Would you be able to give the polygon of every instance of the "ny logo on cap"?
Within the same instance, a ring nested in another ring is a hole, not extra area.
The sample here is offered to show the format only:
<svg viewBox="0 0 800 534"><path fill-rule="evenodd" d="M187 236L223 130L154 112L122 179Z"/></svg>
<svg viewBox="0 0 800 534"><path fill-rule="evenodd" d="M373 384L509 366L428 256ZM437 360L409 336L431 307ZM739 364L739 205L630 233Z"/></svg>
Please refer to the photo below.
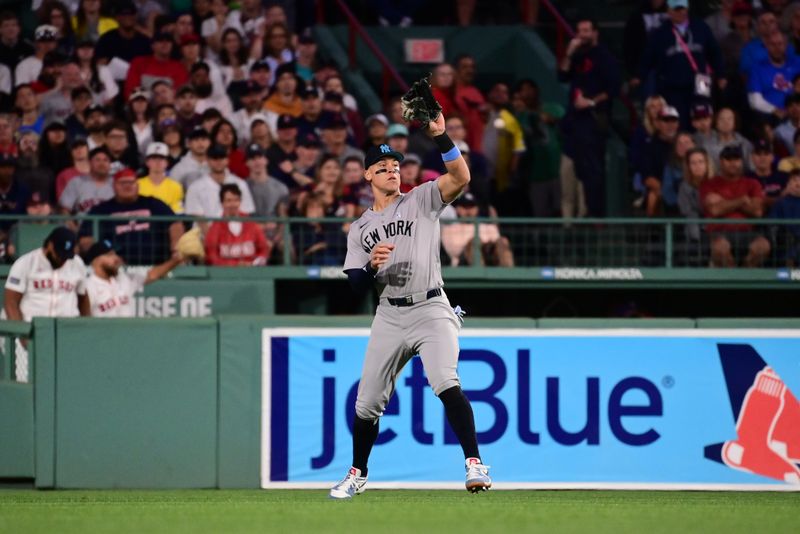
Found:
<svg viewBox="0 0 800 534"><path fill-rule="evenodd" d="M386 144L382 144L380 147L381 152L384 153L388 153L392 152L391 148L387 145Z"/></svg>

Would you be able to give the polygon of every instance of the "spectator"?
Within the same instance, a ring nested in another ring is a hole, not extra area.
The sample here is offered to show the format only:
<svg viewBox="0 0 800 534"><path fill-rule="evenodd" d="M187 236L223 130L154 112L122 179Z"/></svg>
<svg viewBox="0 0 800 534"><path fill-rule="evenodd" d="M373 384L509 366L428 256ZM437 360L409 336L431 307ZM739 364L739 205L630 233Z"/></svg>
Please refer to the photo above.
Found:
<svg viewBox="0 0 800 534"><path fill-rule="evenodd" d="M270 96L264 101L263 106L264 110L277 116L282 115L290 115L296 118L302 114L302 105L298 93L298 80L293 68L293 64L289 63L280 66L275 72L275 81L272 87Z"/></svg>
<svg viewBox="0 0 800 534"><path fill-rule="evenodd" d="M270 64L271 72L275 73L275 79L270 81L271 85L279 76L279 71L282 66L291 64L294 72L294 53L290 46L290 32L285 24L278 22L266 28L264 36L263 51L263 57Z"/></svg>
<svg viewBox="0 0 800 534"><path fill-rule="evenodd" d="M188 136L188 150L178 163L171 170L170 177L183 186L184 191L188 191L190 186L209 172L208 164L206 155L211 143L209 134L203 127L196 127Z"/></svg>
<svg viewBox="0 0 800 534"><path fill-rule="evenodd" d="M149 93L141 88L136 88L129 97L126 111L128 120L136 140L136 145L137 151L140 156L146 153L147 148L153 141L153 114L149 102Z"/></svg>
<svg viewBox="0 0 800 534"><path fill-rule="evenodd" d="M792 92L791 82L800 72L800 58L786 55L786 39L782 33L775 31L765 39L768 55L767 59L754 63L748 74L748 97L750 106L754 111L768 115L773 115L778 119L784 119L786 114L784 106L787 98Z"/></svg>
<svg viewBox="0 0 800 534"><path fill-rule="evenodd" d="M210 265L221 266L241 266L266 265L271 250L259 225L252 221L214 221L205 236L206 263ZM219 197L222 207L222 217L227 218L247 216L243 212L239 211L242 195L238 186L234 184L223 184L220 189Z"/></svg>
<svg viewBox="0 0 800 534"><path fill-rule="evenodd" d="M743 176L743 152L739 146L726 146L720 154L721 168L721 175L705 182L700 187L700 195L705 217L736 220L744 220L762 217L763 190L757 180ZM712 267L732 267L736 265L736 256L745 256L743 265L747 267L760 267L770 251L770 243L764 236L754 231L753 225L748 223L736 224L718 224L708 224L706 230L710 235Z"/></svg>
<svg viewBox="0 0 800 534"><path fill-rule="evenodd" d="M387 131L389 126L389 122L387 117L381 113L370 115L365 121L365 125L367 129L367 136L368 138L363 148L366 153L370 146L379 146L387 142Z"/></svg>
<svg viewBox="0 0 800 534"><path fill-rule="evenodd" d="M17 153L17 146L14 138L16 122L13 116L6 114L0 114L0 153L16 155Z"/></svg>
<svg viewBox="0 0 800 534"><path fill-rule="evenodd" d="M472 266L474 257L473 250L475 243L475 222L470 222L445 224L442 229L442 244L451 261L451 266L456 266L462 263ZM480 266L486 265L506 267L514 267L513 253L508 238L501 235L497 224L489 223L479 223L478 234L481 248L480 255ZM458 219L473 219L490 214L482 214L475 197L469 192L464 192L453 204L457 213Z"/></svg>
<svg viewBox="0 0 800 534"><path fill-rule="evenodd" d="M758 14L756 21L756 30L757 36L744 46L741 52L739 64L739 70L742 75L747 76L753 70L753 66L769 59L769 56L766 44L768 37L777 31L779 31L777 18L771 11L765 10ZM795 55L795 49L790 43L787 47L787 53L790 57Z"/></svg>
<svg viewBox="0 0 800 534"><path fill-rule="evenodd" d="M454 62L455 72L455 84L454 99L456 107L465 124L467 134L466 142L475 151L482 152L483 124L481 112L487 104L481 92L474 84L476 69L476 62L472 56L464 54L457 57Z"/></svg>
<svg viewBox="0 0 800 534"><path fill-rule="evenodd" d="M284 184L269 175L267 171L267 164L266 151L258 145L250 145L247 150L247 163L250 170L250 176L247 182L254 200L255 208L254 214L260 217L285 217L289 215L289 191ZM284 245L283 225L272 220L263 224L263 231L269 250L274 253L283 249Z"/></svg>
<svg viewBox="0 0 800 534"><path fill-rule="evenodd" d="M151 89L155 94L154 82L158 80L169 80L172 89L182 86L188 79L188 74L183 64L178 61L171 59L171 55L173 44L172 37L166 33L158 33L151 44L152 55L135 57L131 63L124 85L124 97L127 98L132 92L134 88L142 86L146 89Z"/></svg>
<svg viewBox="0 0 800 534"><path fill-rule="evenodd" d="M68 60L63 65L59 71L56 86L51 90L39 96L40 106L40 112L44 115L46 124L56 121L63 122L70 116L73 110L72 105L72 92L73 90L85 85L81 77L79 67L77 61L73 60Z"/></svg>
<svg viewBox="0 0 800 534"><path fill-rule="evenodd" d="M400 164L400 189L401 193L408 193L418 185L421 183L422 161L415 153L407 154Z"/></svg>
<svg viewBox="0 0 800 534"><path fill-rule="evenodd" d="M196 90L192 85L188 84L180 88L176 95L175 110L176 108L176 120L180 129L184 136L188 135L194 128L200 125L202 116L197 111L197 104L198 100Z"/></svg>
<svg viewBox="0 0 800 534"><path fill-rule="evenodd" d="M161 123L159 135L156 138L168 146L168 170L171 170L184 155L185 151L185 143L181 129L174 119L167 119Z"/></svg>
<svg viewBox="0 0 800 534"><path fill-rule="evenodd" d="M16 155L5 153L0 153L0 214L5 216L12 215L25 215L26 211L26 206L30 197L30 191L24 184L20 184L14 177L16 162ZM0 219L0 236L3 241L7 240L11 227L17 223L17 219Z"/></svg>
<svg viewBox="0 0 800 534"><path fill-rule="evenodd" d="M193 33L189 33L180 37L178 42L180 46L179 50L180 60L187 72L191 72L192 67L199 63L204 62L201 53L201 41L199 36ZM213 61L204 61L209 69L209 77L212 87L212 93L215 98L220 98L225 95L227 85L223 78L222 71L217 63Z"/></svg>
<svg viewBox="0 0 800 534"><path fill-rule="evenodd" d="M343 119L348 130L348 144L354 146L363 145L366 140L366 133L365 128L359 113L345 106L343 96L341 93L333 91L326 91L323 98L322 111L325 115L335 114ZM423 133L422 136L429 140L431 138ZM321 132L322 126L319 127Z"/></svg>
<svg viewBox="0 0 800 534"><path fill-rule="evenodd" d="M713 110L709 104L700 103L693 106L691 110L691 124L695 131L693 138L695 146L706 149L714 143L714 131L712 126L713 120Z"/></svg>
<svg viewBox="0 0 800 534"><path fill-rule="evenodd" d="M330 76L324 81L323 88L324 93L334 93L340 95L341 99L346 111L358 113L357 103L354 97L345 91L344 83L340 75L337 73Z"/></svg>
<svg viewBox="0 0 800 534"><path fill-rule="evenodd" d="M201 113L207 109L212 108L219 110L222 115L228 117L232 116L233 112L233 107L229 98L222 88L216 93L210 77L210 68L207 62L198 62L191 67L190 81L198 97L195 109L196 112Z"/></svg>
<svg viewBox="0 0 800 534"><path fill-rule="evenodd" d="M261 96L263 89L258 83L252 80L247 80L243 85L240 100L242 107L233 113L230 121L235 125L238 138L241 142L246 144L250 142L250 128L252 125L252 120L257 117L261 117L268 120L262 111Z"/></svg>
<svg viewBox="0 0 800 534"><path fill-rule="evenodd" d="M796 155L794 144L794 135L800 125L800 94L796 93L792 93L785 99L786 118L775 130L775 135L780 142L790 155ZM796 12L800 13L800 9Z"/></svg>
<svg viewBox="0 0 800 534"><path fill-rule="evenodd" d="M19 138L19 144L17 166L15 177L20 183L26 185L32 193L38 193L45 198L52 198L55 182L55 176L51 170L43 165L38 151L39 141L40 137L32 132L26 132Z"/></svg>
<svg viewBox="0 0 800 534"><path fill-rule="evenodd" d="M449 117L456 112L455 98L454 89L455 71L450 63L441 63L434 68L431 80L432 93L442 107L442 112L445 117Z"/></svg>
<svg viewBox="0 0 800 534"><path fill-rule="evenodd" d="M45 55L55 49L57 45L57 31L53 26L47 25L42 25L37 27L35 32L34 53L21 61L16 65L14 75L15 85L18 86L25 84L29 84L37 80L42 69Z"/></svg>
<svg viewBox="0 0 800 534"><path fill-rule="evenodd" d="M341 163L347 158L351 156L364 157L364 152L348 144L347 143L347 125L341 115L335 114L329 112L323 114L320 125L321 129L321 139L325 153L333 155L337 157Z"/></svg>
<svg viewBox="0 0 800 534"><path fill-rule="evenodd" d="M166 172L168 161L168 147L164 143L154 142L147 148L145 163L148 171L148 175L138 179L139 195L156 198L167 204L174 213L183 213L183 188L178 182L167 177Z"/></svg>
<svg viewBox="0 0 800 534"><path fill-rule="evenodd" d="M175 97L176 93L171 81L167 79L163 79L159 78L154 81L150 87L150 91L152 95L151 100L151 104L155 107L157 111L163 106L173 106L175 102Z"/></svg>
<svg viewBox="0 0 800 534"><path fill-rule="evenodd" d="M255 210L254 203L248 187L245 181L228 170L228 152L223 146L213 145L207 152L209 170L208 174L195 182L189 187L186 193L185 208L187 214L208 217L219 217L223 211L219 201L219 194L220 186L224 184L237 184L242 194L241 211L247 214L252 214Z"/></svg>
<svg viewBox="0 0 800 534"><path fill-rule="evenodd" d="M222 47L219 56L222 77L223 87L226 88L234 81L245 81L247 78L247 72L254 59L251 55L251 51L245 47L241 34L235 28L229 28L223 32L222 39Z"/></svg>
<svg viewBox="0 0 800 534"><path fill-rule="evenodd" d="M56 0L47 0L42 6L42 13L40 20L42 24L52 25L57 31L58 40L57 51L66 56L69 56L73 54L76 41L71 22L71 13L65 4Z"/></svg>
<svg viewBox="0 0 800 534"><path fill-rule="evenodd" d="M645 50L648 39L652 33L668 20L666 0L641 0L639 10L630 15L625 24L623 40L624 60L626 71L631 78L629 84L632 89L636 89L643 82L638 78L642 51Z"/></svg>
<svg viewBox="0 0 800 534"><path fill-rule="evenodd" d="M688 0L667 0L669 21L654 31L648 42L641 61L641 78L646 79L651 73L656 77L655 91L664 97L669 104L677 109L682 119L681 127L685 129L689 128L689 110L693 101L699 98L704 99L710 98L712 89L711 74L717 75L719 87L723 89L727 81L724 77L721 54L718 44L705 22L689 16Z"/></svg>
<svg viewBox="0 0 800 534"><path fill-rule="evenodd" d="M728 108L722 108L717 113L715 124L715 131L710 144L706 145L707 150L714 163L715 168L721 168L720 161L720 154L724 147L734 145L740 146L744 155L746 168L749 168L750 156L752 149L752 143L738 132L738 118L732 109Z"/></svg>
<svg viewBox="0 0 800 534"><path fill-rule="evenodd" d="M91 91L96 102L106 105L110 104L119 92L119 88L108 66L103 64L99 64L95 52L95 42L88 40L82 40L77 43L76 52L76 57L79 68L79 75L84 85L88 86Z"/></svg>
<svg viewBox="0 0 800 534"><path fill-rule="evenodd" d="M179 255L175 254L162 264L154 266L145 272L121 270L124 261L117 253L110 241L102 240L92 245L83 257L89 272L86 282L86 287L91 305L91 316L100 318L123 317L131 318L136 315L135 294L141 292L146 285L161 279L183 262Z"/></svg>
<svg viewBox="0 0 800 534"><path fill-rule="evenodd" d="M661 194L667 215L673 215L677 212L679 188L684 179L686 154L695 147L691 134L686 132L682 132L676 135L670 156L667 161L663 174L663 180L661 190Z"/></svg>
<svg viewBox="0 0 800 534"><path fill-rule="evenodd" d="M123 168L139 169L140 164L140 160L135 142L131 143L130 140L133 135L129 128L124 122L118 120L114 120L107 123L105 127L105 143L111 157L112 164L110 172L111 176Z"/></svg>
<svg viewBox="0 0 800 534"><path fill-rule="evenodd" d="M789 174L786 186L779 199L774 204L769 214L769 219L800 220L800 171L793 171ZM778 236L787 235L786 259L788 267L793 267L797 265L798 257L800 253L800 225L793 224L778 227Z"/></svg>
<svg viewBox="0 0 800 534"><path fill-rule="evenodd" d="M644 178L643 183L646 189L644 201L646 215L650 217L660 215L663 210L662 200L663 196L662 187L664 170L668 162L670 153L678 131L679 115L677 110L670 105L661 110L659 117L656 123L656 134L645 147L645 166L642 173Z"/></svg>
<svg viewBox="0 0 800 534"><path fill-rule="evenodd" d="M266 117L262 115L257 115L250 120L250 126L247 138L251 143L254 143L259 145L266 150L272 145L272 138L269 127L266 121Z"/></svg>
<svg viewBox="0 0 800 534"><path fill-rule="evenodd" d="M72 25L77 39L90 39L95 42L104 34L118 27L117 22L113 19L102 15L102 0L79 0L79 6L76 14L72 20Z"/></svg>
<svg viewBox="0 0 800 534"><path fill-rule="evenodd" d="M311 35L310 28L307 28L298 38L296 57L295 61L297 74L304 82L309 83L314 79L313 75L317 62L317 44Z"/></svg>
<svg viewBox="0 0 800 534"><path fill-rule="evenodd" d="M135 58L147 56L152 52L150 39L136 28L136 19L137 9L132 2L123 0L116 10L116 19L118 27L104 33L96 42L96 55L98 60L107 64L115 80L124 81L131 63Z"/></svg>
<svg viewBox="0 0 800 534"><path fill-rule="evenodd" d="M645 147L656 132L656 126L661 110L667 106L666 101L660 96L656 95L649 97L645 100L642 117L642 121L633 132L630 143L629 154L629 162L634 175L639 174L641 177L641 172L645 165L644 158Z"/></svg>
<svg viewBox="0 0 800 534"><path fill-rule="evenodd" d="M318 135L320 130L320 121L322 110L322 102L318 91L312 87L304 89L301 93L301 98L302 114L297 118L298 138L302 138L309 134Z"/></svg>
<svg viewBox="0 0 800 534"><path fill-rule="evenodd" d="M723 37L718 39L723 59L723 71L727 79L732 83L736 80L739 72L741 55L744 47L754 39L753 22L753 8L746 0L736 0L732 8L731 15L732 25L730 31Z"/></svg>
<svg viewBox="0 0 800 534"><path fill-rule="evenodd" d="M394 123L389 126L386 133L387 143L392 150L404 154L408 152L408 142L409 132L406 125L399 123Z"/></svg>
<svg viewBox="0 0 800 534"><path fill-rule="evenodd" d="M202 23L201 30L201 35L204 39L208 47L206 54L208 60L212 61L216 61L222 45L222 35L225 30L232 27L228 22L229 10L228 2L225 0L211 0L210 5L211 16L207 17Z"/></svg>
<svg viewBox="0 0 800 534"><path fill-rule="evenodd" d="M110 177L111 157L109 150L105 147L98 147L89 152L89 173L74 178L67 184L58 200L61 213L68 214L85 214L93 207L114 197L114 188Z"/></svg>
<svg viewBox="0 0 800 534"><path fill-rule="evenodd" d="M734 0L721 0L719 4L719 9L707 17L705 21L709 27L715 39L719 42L730 33L734 18L734 5L738 3Z"/></svg>
<svg viewBox="0 0 800 534"><path fill-rule="evenodd" d="M789 28L789 42L793 45L796 51L800 46L800 13L797 8L797 6L793 6L790 19Z"/></svg>
<svg viewBox="0 0 800 534"><path fill-rule="evenodd" d="M373 205L374 201L374 197L370 183L363 179L364 175L364 170L363 160L352 156L346 159L343 168L343 175L344 187L342 197L342 201L345 208L345 216L348 218L357 218Z"/></svg>
<svg viewBox="0 0 800 534"><path fill-rule="evenodd" d="M565 109L560 105L553 103L542 103L538 85L531 80L522 80L517 86L512 102L512 107L525 135L526 151L520 163L520 174L526 185L533 217L556 217L560 214L561 201L560 174L561 144L558 133L559 122L563 117ZM471 193L476 194L472 179L470 183ZM480 203L481 197L476 195ZM472 153L468 157L472 159Z"/></svg>
<svg viewBox="0 0 800 534"><path fill-rule="evenodd" d="M773 148L770 142L765 139L758 139L755 144L751 156L751 166L754 171L747 176L758 181L761 186L764 193L763 205L764 211L768 212L779 198L783 192L787 182L786 174L781 172L776 172L774 166L774 157ZM792 169L787 172L791 173Z"/></svg>
<svg viewBox="0 0 800 534"><path fill-rule="evenodd" d="M85 125L85 113L87 109L92 103L92 98L91 93L87 87L82 86L72 90L70 97L72 113L68 116L64 122L67 129L67 135L70 140L74 142L78 139L85 139L89 134Z"/></svg>
<svg viewBox="0 0 800 534"><path fill-rule="evenodd" d="M321 156L321 144L318 137L313 134L308 134L298 141L294 152L296 157L294 160L286 159L278 166L280 171L290 176L292 180L289 190L293 193L298 193L300 188L303 188L313 183L316 170L317 164ZM269 148L266 153L269 155Z"/></svg>
<svg viewBox="0 0 800 534"><path fill-rule="evenodd" d="M175 245L183 232L183 224L179 221L152 221L148 219L153 216L169 216L174 214L168 206L155 198L139 195L135 172L129 169L123 169L114 176L113 184L114 194L112 198L93 207L87 214L117 217L100 221L98 240L113 241L119 252L131 265L155 265L167 261L172 255ZM87 251L94 241L92 234L92 223L86 219L80 226L79 241L81 250Z"/></svg>
<svg viewBox="0 0 800 534"><path fill-rule="evenodd" d="M34 48L29 44L20 38L21 30L17 15L9 11L3 11L0 15L0 64L5 65L13 72L21 61L34 53ZM20 84L15 82L15 86Z"/></svg>
<svg viewBox="0 0 800 534"><path fill-rule="evenodd" d="M88 136L86 139L90 150L100 146L105 145L105 131L108 120L105 108L99 105L89 105L84 112L84 123Z"/></svg>
<svg viewBox="0 0 800 534"><path fill-rule="evenodd" d="M488 175L493 178L493 192L498 200L511 186L512 177L517 173L520 158L526 149L522 129L518 121L508 109L510 101L508 84L500 82L493 85L488 95L487 115L485 120L481 145L488 164Z"/></svg>
<svg viewBox="0 0 800 534"><path fill-rule="evenodd" d="M244 37L249 48L255 41L261 40L264 36L263 28L265 24L265 10L262 4L261 0L240 0L239 5L239 9L232 10L226 19L229 26L237 29ZM287 31L287 43L288 41L288 29Z"/></svg>
<svg viewBox="0 0 800 534"><path fill-rule="evenodd" d="M245 179L248 175L249 171L246 164L244 152L238 147L239 143L234 126L230 121L223 119L217 123L211 133L211 143L224 148L228 151L228 165L231 172L237 176Z"/></svg>
<svg viewBox="0 0 800 534"><path fill-rule="evenodd" d="M297 263L303 265L338 266L343 262L346 249L346 235L342 230L342 225L338 223L326 223L320 220L325 216L325 203L320 193L311 193L305 197L300 211L302 217L316 220L300 224L293 228L292 234Z"/></svg>
<svg viewBox="0 0 800 534"><path fill-rule="evenodd" d="M324 208L325 217L345 217L345 208L341 201L344 187L341 165L336 157L327 153L322 158L316 168L315 182L306 188L322 201ZM298 198L298 208L302 207L309 191L303 191Z"/></svg>
<svg viewBox="0 0 800 534"><path fill-rule="evenodd" d="M583 186L590 215L602 217L605 213L605 157L611 106L611 102L619 90L620 78L616 61L607 49L598 43L599 35L594 21L584 18L577 22L577 33L568 46L567 52L560 65L559 78L570 83L570 101L562 123L565 139L564 153L574 162L575 173ZM469 142L471 148L476 148Z"/></svg>
<svg viewBox="0 0 800 534"><path fill-rule="evenodd" d="M46 54L42 60L41 69L35 80L30 83L31 87L36 95L40 95L49 91L55 88L61 68L67 59L59 53L55 51L51 51Z"/></svg>
<svg viewBox="0 0 800 534"><path fill-rule="evenodd" d="M699 219L704 211L700 200L700 188L704 182L711 179L714 175L714 170L707 152L702 148L693 148L686 151L684 175L679 187L677 203L680 214L689 219ZM697 243L700 239L700 226L694 222L686 225L686 238Z"/></svg>
<svg viewBox="0 0 800 534"><path fill-rule="evenodd" d="M70 145L70 153L72 165L59 173L56 178L55 191L55 199L60 199L69 182L79 176L88 176L90 172L89 153L88 146L85 140L77 140Z"/></svg>
<svg viewBox="0 0 800 534"><path fill-rule="evenodd" d="M796 131L793 139L794 151L795 155L793 156L786 157L780 160L777 168L779 172L787 174L794 170L800 169L800 145L800 131Z"/></svg>
<svg viewBox="0 0 800 534"><path fill-rule="evenodd" d="M46 127L42 136L39 141L38 155L43 166L48 168L55 177L65 169L71 166L72 160L69 147L67 142L66 131L64 124L60 122L53 122ZM51 191L48 198L52 198L53 191Z"/></svg>

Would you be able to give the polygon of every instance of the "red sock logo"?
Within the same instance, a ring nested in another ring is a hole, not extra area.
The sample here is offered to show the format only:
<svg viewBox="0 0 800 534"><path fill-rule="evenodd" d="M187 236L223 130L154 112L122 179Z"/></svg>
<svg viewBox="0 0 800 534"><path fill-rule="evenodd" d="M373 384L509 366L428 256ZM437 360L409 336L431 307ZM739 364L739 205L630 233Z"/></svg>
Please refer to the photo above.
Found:
<svg viewBox="0 0 800 534"><path fill-rule="evenodd" d="M781 380L768 366L756 375L753 383L746 395L737 422L737 440L725 442L722 449L722 459L728 466L790 483L800 483L800 470L789 458L800 451L800 406Z"/></svg>

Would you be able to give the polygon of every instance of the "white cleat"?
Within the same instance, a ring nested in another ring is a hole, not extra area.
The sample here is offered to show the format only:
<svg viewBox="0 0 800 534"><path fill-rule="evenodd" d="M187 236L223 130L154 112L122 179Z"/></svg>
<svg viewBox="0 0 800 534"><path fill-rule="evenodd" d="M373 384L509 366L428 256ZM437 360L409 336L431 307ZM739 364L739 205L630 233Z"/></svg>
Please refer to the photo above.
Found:
<svg viewBox="0 0 800 534"><path fill-rule="evenodd" d="M465 485L467 490L473 493L490 490L492 482L488 472L490 466L482 464L480 458L466 458L466 480Z"/></svg>
<svg viewBox="0 0 800 534"><path fill-rule="evenodd" d="M354 495L362 493L365 491L365 485L367 481L367 476L361 476L361 470L353 467L351 467L345 478L333 487L331 489L328 496L333 499L351 499Z"/></svg>

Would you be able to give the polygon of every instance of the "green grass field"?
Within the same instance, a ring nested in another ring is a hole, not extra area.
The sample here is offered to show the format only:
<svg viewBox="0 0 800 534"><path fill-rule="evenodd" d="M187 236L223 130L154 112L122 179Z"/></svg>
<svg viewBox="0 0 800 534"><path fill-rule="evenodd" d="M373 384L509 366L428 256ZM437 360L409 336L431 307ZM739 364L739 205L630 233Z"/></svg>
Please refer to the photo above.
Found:
<svg viewBox="0 0 800 534"><path fill-rule="evenodd" d="M17 534L39 532L63 534L105 532L123 533L346 532L353 534L409 532L415 533L574 532L578 533L667 532L777 533L800 532L800 493L755 493L608 491L497 491L476 495L453 491L369 491L350 502L330 501L325 491L276 490L266 491L34 491L0 490L0 532Z"/></svg>

